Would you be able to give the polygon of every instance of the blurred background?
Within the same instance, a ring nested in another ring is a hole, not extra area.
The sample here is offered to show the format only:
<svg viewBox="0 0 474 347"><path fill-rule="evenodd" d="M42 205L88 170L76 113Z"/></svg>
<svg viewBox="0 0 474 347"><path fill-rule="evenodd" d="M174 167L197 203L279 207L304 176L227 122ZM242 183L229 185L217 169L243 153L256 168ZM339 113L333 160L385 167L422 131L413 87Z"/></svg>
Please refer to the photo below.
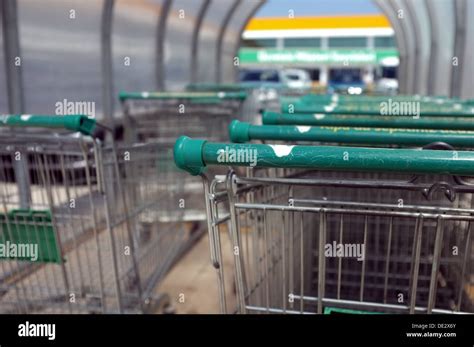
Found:
<svg viewBox="0 0 474 347"><path fill-rule="evenodd" d="M103 1L45 0L8 0L2 2L2 17L0 58L4 67L0 72L0 108L2 112L27 113L55 113L54 105L59 99L95 101L98 117L112 117L121 113L117 96L119 91L156 90L182 90L190 83L227 83L241 81L246 84L259 83L268 87L324 91L340 91L356 94L372 91L473 98L473 23L467 20L474 10L469 0L431 0L415 2L400 0L324 0L268 1L240 0L202 1L180 0L107 0Z"/></svg>
<svg viewBox="0 0 474 347"><path fill-rule="evenodd" d="M302 95L310 93L362 95L426 95L465 99L474 98L474 20L474 2L466 0L130 0L2 0L0 6L0 114L57 114L58 102L85 102L94 104L94 114L84 113L108 124L123 124L127 110L118 94L133 92L169 92L231 90L237 85L240 90L252 91L253 107L246 119L252 121L262 108L271 109L271 103L283 95ZM210 264L208 239L198 237L167 266L154 292L168 294L175 313L219 313L219 305L215 271ZM230 275L225 279L230 297L235 289L232 279ZM223 263L232 266L232 254L226 253ZM187 228L192 231L197 226L191 222ZM228 240L222 240L224 247L229 247ZM229 306L235 305L230 298Z"/></svg>

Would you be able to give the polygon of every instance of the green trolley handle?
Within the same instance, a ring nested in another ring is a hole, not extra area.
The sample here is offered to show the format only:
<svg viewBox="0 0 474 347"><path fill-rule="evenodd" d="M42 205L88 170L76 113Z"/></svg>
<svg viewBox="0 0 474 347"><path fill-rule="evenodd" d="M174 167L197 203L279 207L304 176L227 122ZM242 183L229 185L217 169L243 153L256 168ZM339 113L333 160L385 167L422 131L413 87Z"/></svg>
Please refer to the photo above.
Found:
<svg viewBox="0 0 474 347"><path fill-rule="evenodd" d="M193 83L189 84L186 86L186 90L192 92L201 91L209 91L213 92L217 91L232 92L239 92L245 90L246 88L240 84L224 83L200 82L202 83Z"/></svg>
<svg viewBox="0 0 474 347"><path fill-rule="evenodd" d="M441 97L434 97L409 95L371 96L354 95L332 94L307 94L297 99L297 100L307 104L327 103L352 104L371 104L383 102L389 99L398 102L418 102L422 105L429 106L452 106L456 107L469 105L472 104L472 100L464 99ZM284 100L289 100L285 98Z"/></svg>
<svg viewBox="0 0 474 347"><path fill-rule="evenodd" d="M452 151L409 149L397 149L327 146L297 146L279 145L214 143L182 136L176 142L174 148L174 159L177 166L193 175L198 175L204 172L206 166L211 165L289 168L300 168L349 171L396 172L418 174L428 173L433 174L445 174L469 176L474 176L474 153L467 151Z"/></svg>
<svg viewBox="0 0 474 347"><path fill-rule="evenodd" d="M229 127L229 133L231 141L238 143L243 143L252 140L302 141L332 142L337 143L367 144L404 145L422 146L436 142L443 142L456 147L474 148L474 132L450 130L411 129L381 128L362 128L319 126L291 126L269 125L258 126L234 120Z"/></svg>
<svg viewBox="0 0 474 347"><path fill-rule="evenodd" d="M268 125L297 125L320 126L339 126L362 127L399 128L441 129L450 130L474 130L474 120L464 118L448 117L444 118L440 117L421 117L416 119L412 117L390 116L364 116L342 115L325 114L319 113L310 114L300 113L284 114L269 111L265 111L262 116L262 123Z"/></svg>
<svg viewBox="0 0 474 347"><path fill-rule="evenodd" d="M36 115L19 114L15 115L0 115L0 127L10 127L14 128L25 127L29 127L53 129L64 129L79 132L85 135L93 135L97 125L96 120L84 115Z"/></svg>
<svg viewBox="0 0 474 347"><path fill-rule="evenodd" d="M316 104L308 104L301 102L297 102L293 103L289 102L281 102L281 111L285 113L317 113L330 114L353 115L366 115L379 116L383 115L381 107L368 104L354 105L332 104L326 105ZM424 117L426 116L441 117L453 116L460 117L474 117L474 107L471 107L458 110L450 109L445 109L438 107L425 107L420 107L419 112L416 116ZM416 115L409 112L405 115L412 116ZM402 116L405 114L403 113L391 116Z"/></svg>
<svg viewBox="0 0 474 347"><path fill-rule="evenodd" d="M229 92L230 91L210 92L205 91L201 92L149 92L145 91L143 92L120 92L119 97L120 101L133 100L174 100L172 99L195 101L197 102L202 101L213 101L217 102L217 101L234 99L239 100L245 100L247 97L247 93L243 91Z"/></svg>

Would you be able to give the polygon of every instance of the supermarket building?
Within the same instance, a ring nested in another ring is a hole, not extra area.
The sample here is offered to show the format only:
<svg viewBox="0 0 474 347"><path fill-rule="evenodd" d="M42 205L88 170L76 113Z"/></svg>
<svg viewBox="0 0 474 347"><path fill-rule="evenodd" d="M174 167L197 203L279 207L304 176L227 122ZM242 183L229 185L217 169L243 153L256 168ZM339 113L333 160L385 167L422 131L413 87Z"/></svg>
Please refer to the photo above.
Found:
<svg viewBox="0 0 474 347"><path fill-rule="evenodd" d="M381 77L396 78L396 72L399 62L394 32L387 18L383 15L332 16L288 18L253 18L249 23L243 33L243 40L239 55L241 68L301 68L308 71L313 81L323 86L327 85L329 79L335 74L360 74L363 81L368 84Z"/></svg>

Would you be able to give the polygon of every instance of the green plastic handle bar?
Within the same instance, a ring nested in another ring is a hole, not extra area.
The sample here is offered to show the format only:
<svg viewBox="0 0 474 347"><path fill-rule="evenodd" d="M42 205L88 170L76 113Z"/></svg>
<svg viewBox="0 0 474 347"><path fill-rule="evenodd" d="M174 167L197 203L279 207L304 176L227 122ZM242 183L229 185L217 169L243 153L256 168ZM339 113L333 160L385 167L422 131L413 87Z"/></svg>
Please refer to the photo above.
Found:
<svg viewBox="0 0 474 347"><path fill-rule="evenodd" d="M335 313L340 314L369 314L373 315L374 314L378 315L381 314L385 314L381 312L364 311L358 310L348 309L333 307L325 307L324 312L324 314L331 314Z"/></svg>
<svg viewBox="0 0 474 347"><path fill-rule="evenodd" d="M474 130L474 121L468 118L446 117L422 117L418 118L394 116L366 116L338 115L317 113L313 114L298 113L284 114L269 111L265 111L262 116L262 123L268 125L295 125L318 126L339 126L362 127L402 128L436 129L457 130Z"/></svg>
<svg viewBox="0 0 474 347"><path fill-rule="evenodd" d="M362 128L340 127L296 126L264 125L260 126L234 120L229 127L229 133L231 141L238 143L243 143L253 140L301 141L310 141L344 143L362 144L407 145L422 146L436 142L443 142L451 145L455 147L463 147L474 148L474 132L450 130L410 129L382 128Z"/></svg>
<svg viewBox="0 0 474 347"><path fill-rule="evenodd" d="M236 92L241 91L246 89L245 87L239 84L214 83L208 82L203 82L201 83L192 83L187 85L186 88L187 91L219 91Z"/></svg>
<svg viewBox="0 0 474 347"><path fill-rule="evenodd" d="M463 99L443 97L432 97L416 95L402 95L372 96L366 95L360 96L342 95L334 94L330 95L326 94L308 94L301 97L299 100L305 103L320 103L324 102L326 103L335 102L344 104L345 103L379 103L391 99L398 102L403 101L413 101L420 102L421 104L442 106L443 105L455 105L453 104L468 105L473 101L468 99Z"/></svg>
<svg viewBox="0 0 474 347"><path fill-rule="evenodd" d="M226 92L222 91L218 92L209 92L205 91L201 92L148 92L119 92L119 99L122 101L133 99L134 100L168 100L172 99L187 100L199 100L203 101L208 100L212 101L215 100L219 100L234 99L243 100L247 98L247 93L242 91L234 92Z"/></svg>
<svg viewBox="0 0 474 347"><path fill-rule="evenodd" d="M355 104L351 105L337 104L333 103L324 105L320 104L308 104L301 102L291 103L293 102L281 102L281 109L283 113L318 113L329 114L352 115L368 115L383 116L381 107L377 104ZM409 116L440 116L444 117L448 116L467 117L474 117L474 107L464 108L457 110L453 108L442 108L438 105L436 106L432 105L431 107L424 107L420 106L419 114L406 114ZM399 109L398 114L387 114L390 116L397 116L404 115ZM387 112L393 112L390 106L387 106Z"/></svg>
<svg viewBox="0 0 474 347"><path fill-rule="evenodd" d="M355 147L331 146L301 146L250 144L211 143L204 140L192 139L182 135L176 142L174 148L174 158L176 166L195 176L203 173L207 165L240 166L285 168L302 168L324 170L386 172L395 172L417 174L427 173L432 174L445 174L469 176L474 176L474 153L467 151L457 151L406 149L371 148Z"/></svg>
<svg viewBox="0 0 474 347"><path fill-rule="evenodd" d="M50 129L57 128L80 132L86 135L92 135L96 127L96 120L84 115L29 115L23 114L21 115L0 115L0 126L5 127L25 127L48 128Z"/></svg>

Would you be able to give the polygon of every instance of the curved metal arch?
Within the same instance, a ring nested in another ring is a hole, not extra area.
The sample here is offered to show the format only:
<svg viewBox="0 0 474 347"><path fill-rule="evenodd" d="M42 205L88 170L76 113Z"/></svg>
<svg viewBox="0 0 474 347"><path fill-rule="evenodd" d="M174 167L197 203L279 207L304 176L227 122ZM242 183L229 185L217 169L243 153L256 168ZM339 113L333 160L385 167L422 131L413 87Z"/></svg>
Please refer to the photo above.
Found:
<svg viewBox="0 0 474 347"><path fill-rule="evenodd" d="M389 1L388 6L390 6L395 14L395 16L398 26L400 32L400 36L403 37L404 48L403 52L403 56L400 57L400 65L403 71L403 78L400 78L400 92L404 94L408 94L409 75L411 72L409 68L409 47L406 30L400 21L398 17L398 11L397 6Z"/></svg>
<svg viewBox="0 0 474 347"><path fill-rule="evenodd" d="M430 50L432 54L430 61L429 77L428 82L428 94L431 95L435 94L435 78L434 73L436 73L436 67L438 58L436 54L436 41L434 37L436 33L433 26L435 26L433 17L434 15L433 8L429 4L429 0L424 0L428 11L430 27L432 34L430 45Z"/></svg>
<svg viewBox="0 0 474 347"><path fill-rule="evenodd" d="M198 64L199 56L198 58L199 40L199 36L204 18L211 3L211 0L204 0L199 10L196 20L193 32L192 39L191 47L190 76L190 83L196 83L198 74Z"/></svg>
<svg viewBox="0 0 474 347"><path fill-rule="evenodd" d="M114 88L113 83L113 72L112 49L111 36L112 32L113 9L115 4L115 0L104 0L102 13L101 28L101 52L102 50L101 59L102 81L103 114L105 118L108 118L112 124L113 122L114 114L113 110L114 104L114 99L113 92Z"/></svg>
<svg viewBox="0 0 474 347"><path fill-rule="evenodd" d="M426 95L428 90L428 84L429 64L426 63L430 61L430 50L431 46L429 45L431 34L429 20L426 8L424 2L413 3L413 1L405 0L405 5L412 20L411 23L413 24L415 43L415 54L414 58L415 64L415 75L413 89L414 94Z"/></svg>
<svg viewBox="0 0 474 347"><path fill-rule="evenodd" d="M411 10L408 6L408 0L398 0L404 12L405 21L404 19L405 30L408 34L407 36L409 44L408 45L409 49L408 54L408 63L412 70L408 77L407 92L410 94L415 94L417 91L417 75L419 64L418 58L420 54L419 55L418 37L417 28L414 23L414 19L413 14Z"/></svg>
<svg viewBox="0 0 474 347"><path fill-rule="evenodd" d="M156 68L157 88L160 92L165 89L165 82L164 61L164 57L165 41L167 21L172 5L172 0L165 0L162 5L159 17L157 28L157 36L156 59Z"/></svg>
<svg viewBox="0 0 474 347"><path fill-rule="evenodd" d="M18 22L18 8L16 0L5 0L0 2L1 13L3 42L6 77L6 82L8 105L8 112L14 114L20 114L24 112L24 100L22 71L21 67L16 67L14 64L16 57L21 57ZM29 185L27 162L23 160L21 161L15 161L14 165L20 203L20 208L29 208L31 199L31 193Z"/></svg>
<svg viewBox="0 0 474 347"><path fill-rule="evenodd" d="M3 31L4 53L6 77L6 81L8 104L8 109L9 113L18 114L23 113L24 109L23 84L22 75L22 69L14 66L15 58L17 57L21 57L19 40L18 17L18 8L16 0L5 0L0 2L1 10Z"/></svg>
<svg viewBox="0 0 474 347"><path fill-rule="evenodd" d="M450 40L454 38L454 32L451 38L448 31L449 16L453 16L453 13L449 13L440 7L449 3L438 1L436 2L425 0L425 3L429 14L431 31L431 53L429 85L428 91L430 95L450 95L452 65L451 63L453 46L450 45ZM447 53L449 49L451 54ZM449 62L445 61L449 58Z"/></svg>
<svg viewBox="0 0 474 347"><path fill-rule="evenodd" d="M242 24L237 32L238 36L238 38L235 48L234 46L233 55L234 57L238 56L238 52L240 47L242 43L242 34L246 27L248 23L255 15L260 8L265 4L266 0L260 0L250 11L242 23ZM238 77L238 66L234 64L234 80L237 81Z"/></svg>
<svg viewBox="0 0 474 347"><path fill-rule="evenodd" d="M407 69L406 68L406 58L407 54L405 34L401 26L396 12L389 2L382 0L374 0L378 6L387 17L393 28L395 32L395 39L397 44L397 48L399 53L399 63L398 72L399 86L400 92L405 93L406 88L405 86Z"/></svg>
<svg viewBox="0 0 474 347"><path fill-rule="evenodd" d="M222 81L222 57L223 41L228 24L228 23L237 9L241 2L241 0L234 0L233 4L229 9L224 18L220 27L217 39L215 54L216 69L215 82L220 84Z"/></svg>
<svg viewBox="0 0 474 347"><path fill-rule="evenodd" d="M468 5L466 0L455 0L453 4L454 5L455 21L454 55L458 60L459 64L452 69L451 86L451 97L461 97L463 80L465 78L464 71L464 59L466 44L466 26L468 18L468 14L467 7Z"/></svg>
<svg viewBox="0 0 474 347"><path fill-rule="evenodd" d="M403 11L403 18L399 19L400 26L404 33L405 40L406 46L405 69L405 78L403 87L403 93L413 94L414 90L415 71L415 48L416 44L414 41L413 31L414 31L411 21L410 15L408 14L409 10L405 6L403 0L392 0L390 2L394 11L398 13L399 9Z"/></svg>
<svg viewBox="0 0 474 347"><path fill-rule="evenodd" d="M466 1L467 8L465 12L466 20L466 37L464 45L464 55L461 62L462 66L461 92L460 96L463 98L474 98L474 79L471 77L474 76L474 62L472 58L474 55L474 22L468 18L474 18L474 3L471 1Z"/></svg>

